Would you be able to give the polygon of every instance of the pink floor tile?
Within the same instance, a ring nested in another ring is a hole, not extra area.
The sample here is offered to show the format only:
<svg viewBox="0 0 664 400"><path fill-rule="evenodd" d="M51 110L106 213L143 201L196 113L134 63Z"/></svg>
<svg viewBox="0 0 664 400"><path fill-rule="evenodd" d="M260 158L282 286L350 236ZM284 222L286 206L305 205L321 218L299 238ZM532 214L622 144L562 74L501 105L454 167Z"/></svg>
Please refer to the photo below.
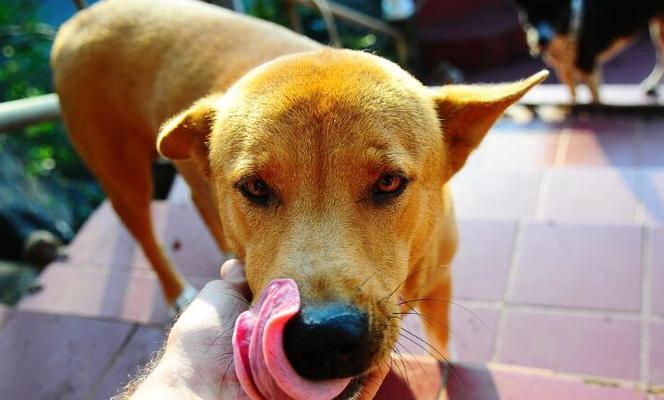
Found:
<svg viewBox="0 0 664 400"><path fill-rule="evenodd" d="M513 369L504 366L478 367L471 367L459 365L449 374L447 389L448 400L645 400L645 395L631 388L599 386L586 383L579 379L568 377L559 376L541 371L525 371L521 369Z"/></svg>
<svg viewBox="0 0 664 400"><path fill-rule="evenodd" d="M161 234L162 241L168 250L171 260L183 274L192 275L209 276L218 274L219 269L224 260L224 255L219 249L206 226L200 217L197 210L190 204L174 204L169 206L167 220L164 224Z"/></svg>
<svg viewBox="0 0 664 400"><path fill-rule="evenodd" d="M639 199L643 207L646 222L653 224L664 224L664 168L645 168L640 170L638 177L639 195Z"/></svg>
<svg viewBox="0 0 664 400"><path fill-rule="evenodd" d="M546 314L518 311L508 311L504 316L505 320L502 341L499 345L498 361L502 363L550 369L562 373L572 373L635 380L639 380L640 328L640 321L613 320L608 318L575 316L558 314Z"/></svg>
<svg viewBox="0 0 664 400"><path fill-rule="evenodd" d="M106 268L78 266L57 263L51 265L43 272L38 281L42 288L39 292L23 298L17 307L21 310L45 312L58 314L115 319L143 323L164 323L171 319L157 280L152 271L114 272Z"/></svg>
<svg viewBox="0 0 664 400"><path fill-rule="evenodd" d="M548 172L549 183L547 188L542 210L544 219L565 222L620 223L633 223L636 217L637 197L638 193L636 173L630 169L595 169L576 168L572 169L557 169Z"/></svg>
<svg viewBox="0 0 664 400"><path fill-rule="evenodd" d="M451 305L452 318L450 330L450 345L457 354L453 361L472 362L484 363L490 361L493 351L494 338L496 333L499 314L498 310L479 307L470 307L456 303ZM397 348L403 354L438 357L440 350L429 345L430 342L425 334L424 323L420 317L414 315L410 315L404 318L403 327ZM437 325L440 321L430 321Z"/></svg>
<svg viewBox="0 0 664 400"><path fill-rule="evenodd" d="M465 218L506 219L519 219L533 217L537 202L540 185L541 173L535 170L499 170L480 168L468 168L463 170L451 181L455 207L458 216Z"/></svg>
<svg viewBox="0 0 664 400"><path fill-rule="evenodd" d="M115 213L110 203L106 200L90 217L78 233L76 237L67 249L69 261L86 265L93 264L112 267L117 270L126 270L132 268L150 268L149 263L131 235L126 229ZM163 221L164 212L168 209L166 204L154 202L152 208L152 212L156 231L159 231L159 223Z"/></svg>
<svg viewBox="0 0 664 400"><path fill-rule="evenodd" d="M189 186L181 175L177 174L175 177L172 185L168 195L168 199L167 199L170 204L192 204L191 196L191 192Z"/></svg>
<svg viewBox="0 0 664 400"><path fill-rule="evenodd" d="M470 155L465 164L463 168L489 167L489 164L491 152L491 146L485 138L480 144Z"/></svg>
<svg viewBox="0 0 664 400"><path fill-rule="evenodd" d="M102 378L91 397L95 399L108 399L121 393L123 387L132 379L137 376L144 366L153 359L163 344L165 336L163 329L140 326L132 335L129 341L115 359L112 365Z"/></svg>
<svg viewBox="0 0 664 400"><path fill-rule="evenodd" d="M453 262L454 298L490 300L499 300L503 298L508 273L512 256L513 246L517 223L504 221L468 220L469 219L459 220L459 247Z"/></svg>
<svg viewBox="0 0 664 400"><path fill-rule="evenodd" d="M488 148L487 160L485 165L495 168L503 168L526 169L531 168L552 167L555 163L560 136L559 132L547 130L534 131L514 131L507 133L503 133L493 132L486 137L485 141L482 145Z"/></svg>
<svg viewBox="0 0 664 400"><path fill-rule="evenodd" d="M651 231L652 268L651 283L651 312L658 315L664 316L664 228L656 228Z"/></svg>
<svg viewBox="0 0 664 400"><path fill-rule="evenodd" d="M406 355L405 356L393 358L390 371L383 382L378 392L375 397L376 400L397 400L437 399L443 385L443 365L428 357L414 357Z"/></svg>
<svg viewBox="0 0 664 400"><path fill-rule="evenodd" d="M651 385L664 386L664 322L650 322L650 350L649 359L650 369L649 380Z"/></svg>
<svg viewBox="0 0 664 400"><path fill-rule="evenodd" d="M564 165L569 166L597 166L630 167L635 165L636 161L636 135L634 129L617 130L613 128L598 132L598 129L573 129L566 131L570 133L569 142L564 161Z"/></svg>
<svg viewBox="0 0 664 400"><path fill-rule="evenodd" d="M636 226L592 226L534 223L525 225L519 255L515 283L510 301L515 303L586 308L609 310L639 311L641 303L642 251L642 230Z"/></svg>
<svg viewBox="0 0 664 400"><path fill-rule="evenodd" d="M472 363L485 363L491 361L494 350L494 341L496 334L498 321L500 314L500 310L473 306L469 306L461 304L451 305L452 309L452 340L454 344L458 361Z"/></svg>
<svg viewBox="0 0 664 400"><path fill-rule="evenodd" d="M18 312L0 333L0 391L2 399L84 399L98 378L121 347L132 328L132 324L22 312Z"/></svg>
<svg viewBox="0 0 664 400"><path fill-rule="evenodd" d="M184 275L194 275L209 276L217 272L224 258L193 205L189 203L181 203L171 204L155 202L152 209L156 234L171 261ZM93 264L112 267L116 271L136 268L151 269L150 264L140 248L118 218L109 203L105 201L87 222L68 249L69 261L78 265L86 265Z"/></svg>

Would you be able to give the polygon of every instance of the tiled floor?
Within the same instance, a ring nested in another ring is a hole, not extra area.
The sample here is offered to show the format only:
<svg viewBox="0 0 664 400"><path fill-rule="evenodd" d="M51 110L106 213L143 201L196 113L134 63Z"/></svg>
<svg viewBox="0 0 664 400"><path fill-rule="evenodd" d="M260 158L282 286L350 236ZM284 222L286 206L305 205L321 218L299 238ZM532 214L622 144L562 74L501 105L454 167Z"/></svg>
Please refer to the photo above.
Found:
<svg viewBox="0 0 664 400"><path fill-rule="evenodd" d="M664 223L664 122L656 120L610 117L579 117L543 128L540 122L523 126L511 122L499 124L466 167L453 181L456 206L460 219L460 249L454 264L455 296L453 331L466 340L472 340L472 350L464 343L456 342L460 360L475 361L479 360L548 369L560 373L664 387Z"/></svg>
<svg viewBox="0 0 664 400"><path fill-rule="evenodd" d="M460 229L460 248L453 264L455 289L451 330L458 358L463 363L496 363L548 370L543 371L463 367L448 375L448 399L525 399L537 389L539 399L646 399L643 388L650 387L654 394L664 386L664 182L664 122L611 117L593 117L556 124L501 122L452 183ZM158 284L143 255L106 203L94 215L71 246L69 260L50 266L41 277L42 290L26 299L13 311L0 308L0 354L17 354L14 346L24 346L28 362L38 363L41 354L53 354L56 365L96 365L50 384L47 372L37 391L48 396L60 389L78 399L81 390L91 398L108 398L159 346L168 314L160 296ZM169 203L155 203L153 210L156 228L172 259L198 288L215 276L222 258L186 196L186 189L179 183ZM9 337L3 333L18 326L29 332L35 323L84 339L80 346L114 333L99 349L99 355L71 354L53 349L73 345L64 337L50 342L39 334L33 340L47 342L48 349L30 345L31 335ZM406 352L423 353L420 348L405 340L398 347ZM418 320L408 319L408 330L422 336ZM98 360L115 351L101 373ZM93 387L79 388L77 378L95 382ZM406 398L423 398L411 393Z"/></svg>

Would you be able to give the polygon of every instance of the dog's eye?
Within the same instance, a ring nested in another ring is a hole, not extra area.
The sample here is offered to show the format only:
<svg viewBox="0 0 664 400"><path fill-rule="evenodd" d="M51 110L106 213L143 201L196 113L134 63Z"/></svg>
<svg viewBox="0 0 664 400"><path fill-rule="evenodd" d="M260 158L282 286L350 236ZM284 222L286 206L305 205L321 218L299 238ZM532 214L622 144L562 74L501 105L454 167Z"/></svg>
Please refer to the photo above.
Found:
<svg viewBox="0 0 664 400"><path fill-rule="evenodd" d="M244 181L238 185L238 188L243 195L250 201L259 205L263 206L267 205L271 195L271 191L267 184L262 180L258 178L253 178Z"/></svg>
<svg viewBox="0 0 664 400"><path fill-rule="evenodd" d="M377 203L382 203L398 196L402 193L408 183L408 179L404 176L399 174L385 174L375 184L373 190L373 200Z"/></svg>

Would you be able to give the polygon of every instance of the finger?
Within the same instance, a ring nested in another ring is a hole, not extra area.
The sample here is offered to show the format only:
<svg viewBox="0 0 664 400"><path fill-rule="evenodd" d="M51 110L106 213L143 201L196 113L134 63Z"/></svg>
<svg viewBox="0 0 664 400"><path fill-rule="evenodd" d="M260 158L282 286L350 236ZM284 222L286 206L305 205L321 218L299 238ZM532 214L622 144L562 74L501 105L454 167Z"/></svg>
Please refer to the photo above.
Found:
<svg viewBox="0 0 664 400"><path fill-rule="evenodd" d="M222 280L232 285L247 298L251 298L251 293L245 275L244 266L238 259L229 259L220 267L220 275Z"/></svg>

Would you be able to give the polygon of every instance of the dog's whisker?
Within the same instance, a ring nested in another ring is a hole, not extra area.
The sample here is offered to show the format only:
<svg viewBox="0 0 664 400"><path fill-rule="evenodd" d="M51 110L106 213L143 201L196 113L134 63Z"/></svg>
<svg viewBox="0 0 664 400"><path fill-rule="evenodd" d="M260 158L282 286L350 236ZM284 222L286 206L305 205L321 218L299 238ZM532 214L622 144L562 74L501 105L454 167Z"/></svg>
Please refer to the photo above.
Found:
<svg viewBox="0 0 664 400"><path fill-rule="evenodd" d="M424 374L429 382L431 382L431 378L430 374L428 374L426 369L424 367L419 358L415 357L412 359L414 359L420 369ZM407 351L407 349L404 345L397 342L397 345L401 345L404 351ZM396 351L396 346L395 349Z"/></svg>
<svg viewBox="0 0 664 400"><path fill-rule="evenodd" d="M488 330L489 328L487 324L471 309L467 307L453 301L449 300L438 299L432 298L421 298L419 299L411 299L402 301L396 304L399 305L404 305L416 302L421 302L425 301L438 302L447 304L455 306L470 314L475 318Z"/></svg>
<svg viewBox="0 0 664 400"><path fill-rule="evenodd" d="M407 334L408 336L402 334L401 336L415 344L423 350L427 351L428 354L433 356L432 351L439 356L434 358L442 358L445 362L449 363L449 361L441 351L427 341L416 334L412 332L407 329L402 327L401 333ZM430 351L427 349L431 349Z"/></svg>
<svg viewBox="0 0 664 400"><path fill-rule="evenodd" d="M387 300L391 297L407 282L416 274L420 273L429 269L438 268L449 268L449 264L441 264L443 265L431 266L423 268L418 268L408 274L406 278L402 281L387 295L378 301L378 304L382 303L382 302Z"/></svg>
<svg viewBox="0 0 664 400"><path fill-rule="evenodd" d="M406 381L407 386L410 387L410 385L408 373L408 369L406 365L405 359L403 355L396 347L393 349L397 354L401 361L402 366L403 370L402 372L404 377Z"/></svg>

